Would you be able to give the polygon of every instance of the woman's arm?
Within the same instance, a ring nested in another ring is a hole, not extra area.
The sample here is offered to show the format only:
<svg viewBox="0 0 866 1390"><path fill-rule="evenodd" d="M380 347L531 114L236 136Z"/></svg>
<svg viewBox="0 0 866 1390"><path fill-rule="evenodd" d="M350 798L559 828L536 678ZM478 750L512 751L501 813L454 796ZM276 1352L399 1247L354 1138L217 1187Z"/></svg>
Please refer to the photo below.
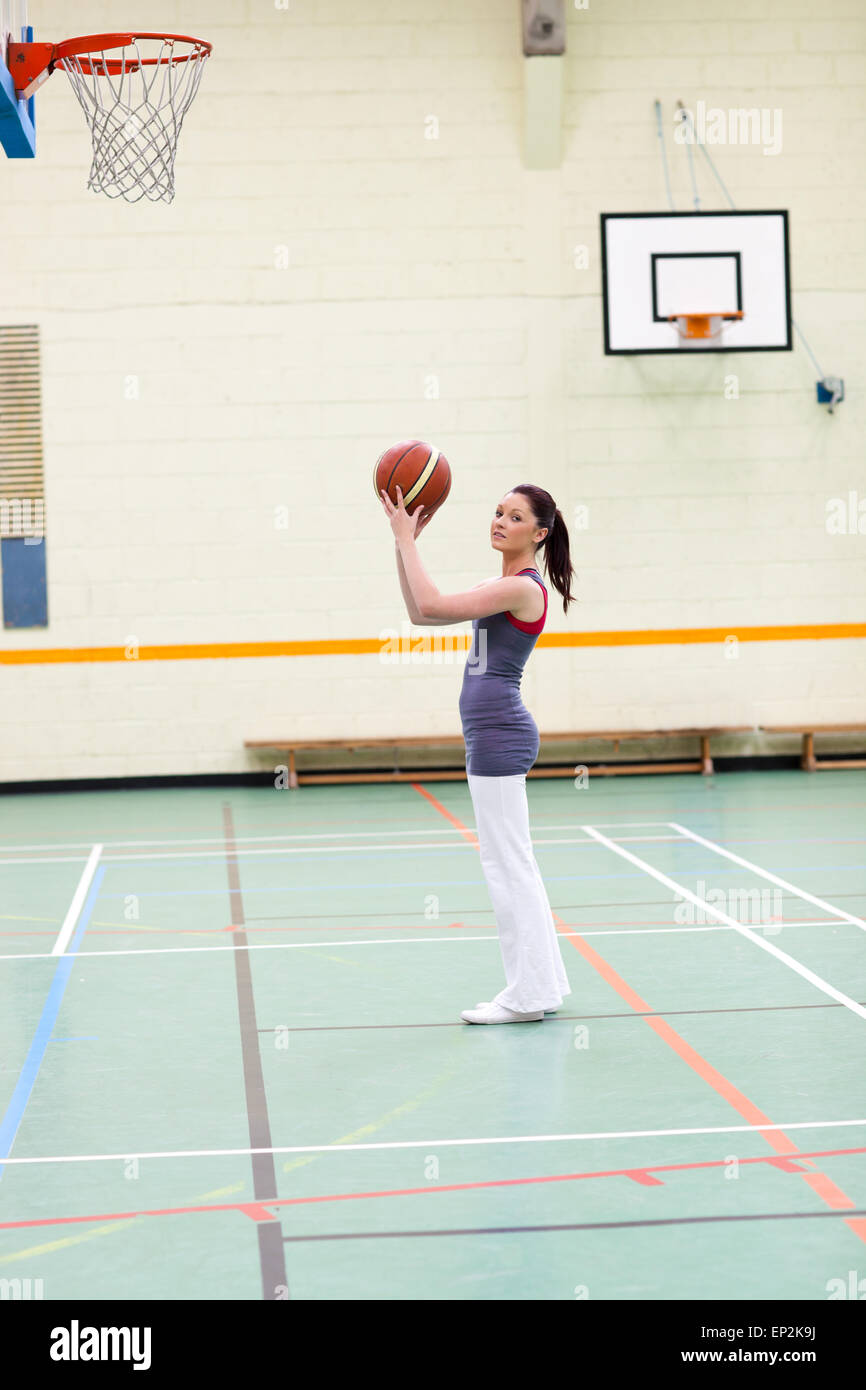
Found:
<svg viewBox="0 0 866 1390"><path fill-rule="evenodd" d="M536 589L535 581L526 577L514 576L486 582L470 590L450 595L441 594L425 570L413 538L406 534L398 537L398 557L402 566L401 585L405 575L406 585L404 592L408 608L411 595L417 617L409 610L412 621L425 625L442 625L460 623L506 611L517 610Z"/></svg>
<svg viewBox="0 0 866 1390"><path fill-rule="evenodd" d="M412 622L420 626L446 625L453 620L445 618L423 618L416 609L406 575L399 548L395 545L397 567L401 588L409 617ZM473 590L495 582L489 579L482 581L479 585L473 586Z"/></svg>
<svg viewBox="0 0 866 1390"><path fill-rule="evenodd" d="M399 582L410 620L414 624L427 626L440 624L431 620L425 620L418 611L407 578L400 551L399 544L395 537L395 551ZM422 515L417 525L416 536L424 527L430 518Z"/></svg>
<svg viewBox="0 0 866 1390"><path fill-rule="evenodd" d="M396 539L398 571L402 590L411 621L424 625L440 625L460 623L518 609L536 590L534 581L522 576L514 576L485 582L468 591L451 595L441 595L425 569L415 543L415 538L429 521L430 513L425 514L419 506L411 516L406 512L401 491L398 487L398 505L394 506L387 494L382 490L382 500Z"/></svg>
<svg viewBox="0 0 866 1390"><path fill-rule="evenodd" d="M400 585L410 621L421 626L424 621L416 609L405 571L399 547L395 544L396 561Z"/></svg>

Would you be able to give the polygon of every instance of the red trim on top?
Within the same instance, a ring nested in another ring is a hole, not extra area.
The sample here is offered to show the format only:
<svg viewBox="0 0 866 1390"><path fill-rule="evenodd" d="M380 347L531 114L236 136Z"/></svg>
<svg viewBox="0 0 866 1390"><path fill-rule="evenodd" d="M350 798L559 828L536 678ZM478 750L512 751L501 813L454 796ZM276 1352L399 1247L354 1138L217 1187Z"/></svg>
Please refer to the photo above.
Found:
<svg viewBox="0 0 866 1390"><path fill-rule="evenodd" d="M546 587L538 576L537 582L541 585L544 595L544 611L542 617L537 621L530 623L516 619L509 611L505 611L505 617L517 629L528 634L540 634L544 627L546 619L548 606L548 595ZM530 569L519 571L519 575L530 574L537 575L537 571Z"/></svg>

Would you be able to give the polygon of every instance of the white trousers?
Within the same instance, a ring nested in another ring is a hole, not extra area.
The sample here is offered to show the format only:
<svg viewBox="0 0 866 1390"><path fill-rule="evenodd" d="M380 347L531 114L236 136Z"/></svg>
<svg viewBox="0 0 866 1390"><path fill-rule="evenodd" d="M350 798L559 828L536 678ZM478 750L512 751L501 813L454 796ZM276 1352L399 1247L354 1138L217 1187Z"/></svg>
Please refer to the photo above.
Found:
<svg viewBox="0 0 866 1390"><path fill-rule="evenodd" d="M563 997L571 992L547 895L531 844L525 774L499 777L467 775L474 810L482 865L496 921L507 986L492 1001L518 1013L559 1008Z"/></svg>

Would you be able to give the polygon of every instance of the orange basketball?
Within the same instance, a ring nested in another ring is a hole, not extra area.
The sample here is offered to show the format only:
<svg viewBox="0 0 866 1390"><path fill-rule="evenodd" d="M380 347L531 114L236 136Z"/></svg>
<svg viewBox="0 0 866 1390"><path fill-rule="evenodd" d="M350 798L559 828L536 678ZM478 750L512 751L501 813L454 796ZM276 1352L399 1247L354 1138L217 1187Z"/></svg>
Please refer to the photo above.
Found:
<svg viewBox="0 0 866 1390"><path fill-rule="evenodd" d="M438 450L421 441L409 440L393 445L380 456L375 468L374 483L377 497L381 500L381 492L385 491L394 504L398 505L397 486L401 489L406 510L413 515L419 505L432 515L447 498L451 485L451 471L447 460Z"/></svg>

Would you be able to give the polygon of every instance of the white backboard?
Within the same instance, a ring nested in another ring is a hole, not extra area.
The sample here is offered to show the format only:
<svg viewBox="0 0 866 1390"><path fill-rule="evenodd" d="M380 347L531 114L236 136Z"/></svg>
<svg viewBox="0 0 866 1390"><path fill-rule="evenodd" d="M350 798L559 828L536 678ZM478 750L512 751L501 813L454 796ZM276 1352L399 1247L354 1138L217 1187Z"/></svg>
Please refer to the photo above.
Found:
<svg viewBox="0 0 866 1390"><path fill-rule="evenodd" d="M27 0L0 0L0 52L5 62L6 47L9 37L13 37L16 41L20 41L22 36L22 30L29 22Z"/></svg>
<svg viewBox="0 0 866 1390"><path fill-rule="evenodd" d="M605 354L681 352L682 341L670 315L742 313L742 318L724 323L721 338L689 344L693 351L768 351L792 349L787 214L784 210L736 213L601 214Z"/></svg>

